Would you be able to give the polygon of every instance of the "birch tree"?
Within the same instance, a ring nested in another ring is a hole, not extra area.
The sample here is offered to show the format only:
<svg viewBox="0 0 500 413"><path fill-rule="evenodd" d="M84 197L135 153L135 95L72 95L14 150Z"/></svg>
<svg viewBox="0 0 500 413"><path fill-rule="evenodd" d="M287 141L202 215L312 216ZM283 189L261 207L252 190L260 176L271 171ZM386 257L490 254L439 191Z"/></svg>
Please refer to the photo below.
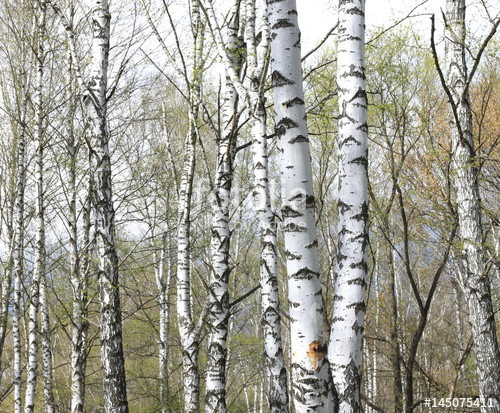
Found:
<svg viewBox="0 0 500 413"><path fill-rule="evenodd" d="M322 412L332 412L333 396L326 353L327 347L324 335L322 290L319 278L318 245L315 223L315 211L310 153L306 120L302 79L300 33L297 21L296 2L292 0L272 1L267 1L269 23L271 30L271 74L274 99L276 134L279 138L280 164L282 196L282 228L284 235L288 281L288 294L290 306L291 370L293 389L293 401L295 409L298 413L311 411Z"/></svg>
<svg viewBox="0 0 500 413"><path fill-rule="evenodd" d="M199 132L198 127L199 105L201 97L201 84L203 68L202 63L203 59L202 54L204 42L204 24L201 17L199 0L192 0L191 5L191 27L193 38L192 77L188 83L189 93L189 109L188 114L189 120L184 159L183 171L180 186L178 205L177 248L177 310L183 358L184 408L187 413L199 412L200 378L198 367L198 361L202 318L196 326L192 312L191 285L191 263L190 259L191 249L191 205L195 167L196 153L196 144Z"/></svg>
<svg viewBox="0 0 500 413"><path fill-rule="evenodd" d="M281 339L281 318L279 312L277 249L277 228L275 214L272 209L269 185L268 151L267 144L267 115L265 105L264 81L268 65L268 49L270 44L269 27L266 16L263 20L258 42L256 32L256 0L248 0L239 5L245 17L244 32L248 85L244 85L239 79L237 62L231 59L230 51L224 44L220 28L213 9L212 0L206 0L207 11L213 35L223 61L228 78L241 99L247 103L252 131L252 155L254 171L254 205L257 212L260 230L261 253L260 268L260 276L262 311L262 324L264 339L264 351L266 359L266 372L268 380L268 400L271 412L279 412L288 411L288 397Z"/></svg>
<svg viewBox="0 0 500 413"><path fill-rule="evenodd" d="M90 125L91 170L93 189L92 199L95 207L98 266L98 276L100 307L100 322L101 356L104 396L104 407L106 412L128 412L128 406L122 337L122 320L119 289L118 258L115 237L115 212L113 203L109 141L110 135L107 114L109 97L107 88L110 44L110 25L111 17L108 0L97 0L92 6L92 61L90 78L85 83L76 54L75 35L72 25L60 8L51 2L51 6L59 17L66 30L73 61L78 64L77 75L82 94L82 100Z"/></svg>
<svg viewBox="0 0 500 413"><path fill-rule="evenodd" d="M338 233L338 246L337 274L329 350L329 359L334 383L339 399L339 412L360 412L360 386L361 374L360 370L362 337L364 322L367 263L366 248L368 240L367 219L368 215L367 174L368 161L366 112L367 105L364 58L365 35L364 0L339 1L339 18L337 64L337 76L339 111L339 136Z"/></svg>
<svg viewBox="0 0 500 413"><path fill-rule="evenodd" d="M206 384L205 409L206 413L213 412L226 413L226 374L227 344L229 313L229 293L228 289L229 275L231 270L229 264L229 253L231 234L229 225L230 197L232 182L233 165L235 153L237 122L237 109L238 101L236 91L230 80L226 79L224 83L224 93L222 109L222 124L218 144L217 168L211 203L213 216L212 221L210 245L211 257L211 265L208 298L208 325L209 329L208 346L208 358ZM238 13L238 2L234 1L231 6L228 27L228 48L233 51L233 58L238 63L238 30L239 26Z"/></svg>
<svg viewBox="0 0 500 413"><path fill-rule="evenodd" d="M479 385L479 393L485 402L480 410L484 412L500 412L500 353L491 296L491 289L484 247L481 202L479 190L479 174L477 155L472 128L472 115L469 96L469 87L482 54L488 42L493 36L500 22L499 17L494 21L492 29L480 48L479 54L475 57L473 69L469 75L467 67L465 38L466 34L466 7L465 0L446 0L445 44L446 50L446 79L437 65L441 81L447 93L450 107L451 143L452 147L453 181L456 191L457 211L465 275L463 285L466 293L469 311L469 317L474 344ZM433 50L436 57L434 41L432 41Z"/></svg>
<svg viewBox="0 0 500 413"><path fill-rule="evenodd" d="M24 412L29 413L34 412L38 361L38 324L40 281L45 275L46 260L45 251L45 224L44 201L44 142L43 119L43 92L45 52L44 48L46 9L46 3L41 0L38 4L40 14L37 21L36 47L36 62L35 101L35 129L36 153L35 157L36 171L36 213L35 267L31 283L30 301L28 313L28 334L28 354L26 391Z"/></svg>

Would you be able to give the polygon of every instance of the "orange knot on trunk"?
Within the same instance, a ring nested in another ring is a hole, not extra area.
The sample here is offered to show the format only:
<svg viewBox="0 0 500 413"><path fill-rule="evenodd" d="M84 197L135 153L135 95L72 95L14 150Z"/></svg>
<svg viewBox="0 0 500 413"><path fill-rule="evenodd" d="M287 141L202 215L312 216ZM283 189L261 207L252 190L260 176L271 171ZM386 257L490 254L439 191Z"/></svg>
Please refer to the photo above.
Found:
<svg viewBox="0 0 500 413"><path fill-rule="evenodd" d="M319 341L315 340L309 344L309 350L307 353L308 356L313 369L316 370L319 366L320 361L323 359L326 353L327 349L326 345L322 345Z"/></svg>

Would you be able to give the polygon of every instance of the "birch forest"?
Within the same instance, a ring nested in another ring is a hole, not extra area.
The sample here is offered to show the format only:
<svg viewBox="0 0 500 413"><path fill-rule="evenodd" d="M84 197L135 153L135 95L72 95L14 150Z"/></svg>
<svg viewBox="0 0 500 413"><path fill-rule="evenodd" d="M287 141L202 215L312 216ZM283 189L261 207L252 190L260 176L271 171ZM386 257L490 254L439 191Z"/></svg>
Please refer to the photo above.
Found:
<svg viewBox="0 0 500 413"><path fill-rule="evenodd" d="M493 0L340 0L335 1L277 0L0 0L0 413L390 413L465 412L500 413L500 36L500 4Z"/></svg>

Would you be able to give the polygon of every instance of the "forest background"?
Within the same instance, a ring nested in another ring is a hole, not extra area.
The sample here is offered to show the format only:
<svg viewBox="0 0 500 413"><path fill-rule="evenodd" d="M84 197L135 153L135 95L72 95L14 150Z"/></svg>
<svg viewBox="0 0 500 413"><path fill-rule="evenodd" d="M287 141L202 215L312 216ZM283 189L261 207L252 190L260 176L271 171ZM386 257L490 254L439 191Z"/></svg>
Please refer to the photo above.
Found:
<svg viewBox="0 0 500 413"><path fill-rule="evenodd" d="M215 2L210 15L212 1L112 1L108 14L92 17L103 2L2 0L0 11L0 411L114 411L109 405L125 398L131 412L224 411L210 403L222 397L227 411L269 413L271 381L265 347L271 333L266 330L262 270L262 201L277 221L275 289L280 303L276 324L280 326L287 399L295 399L290 329L294 319L286 268L289 252L284 239L279 133L275 130L271 75L266 37L264 2ZM391 15L383 2L367 2L366 81L368 140L368 188L366 297L358 398L364 411L428 411L423 402L429 398L472 398L476 405L462 411L478 411L479 380L468 296L468 268L463 258L464 242L459 229L460 200L457 191L450 99L436 68L438 62L446 72L446 5L446 1L399 2ZM317 231L318 273L324 310L320 324L328 343L331 328L338 268L339 103L337 81L338 9L321 1L297 4L302 40L302 71L314 191L314 223ZM494 1L467 2L466 34L462 41L467 66L474 71L469 87L474 158L481 209L481 246L492 311L492 324L498 326L500 241L500 123L498 6ZM243 85L252 100L252 73L259 73L255 95L262 99L264 121L269 204L254 196L258 187L254 117L240 90ZM217 377L213 347L218 303L224 303L226 330L223 377ZM98 70L95 21L110 25L110 48L100 56L110 61L105 74ZM120 352L102 345L103 337L114 337L122 331L124 367L110 361ZM108 395L102 380L126 387L127 394ZM208 392L211 379L224 384L224 395ZM214 260L214 244L218 252L227 250L220 270ZM435 14L435 52L431 46L431 14ZM252 7L256 14L253 38L248 30ZM225 202L213 201L218 189L227 190ZM214 216L225 213L227 226L217 226ZM253 62L250 46L252 37L260 60ZM227 276L227 292L217 293ZM227 67L236 67L238 83ZM108 255L112 239L117 250ZM305 324L318 316L298 320ZM102 267L110 268L107 280ZM302 411L291 403L290 411Z"/></svg>

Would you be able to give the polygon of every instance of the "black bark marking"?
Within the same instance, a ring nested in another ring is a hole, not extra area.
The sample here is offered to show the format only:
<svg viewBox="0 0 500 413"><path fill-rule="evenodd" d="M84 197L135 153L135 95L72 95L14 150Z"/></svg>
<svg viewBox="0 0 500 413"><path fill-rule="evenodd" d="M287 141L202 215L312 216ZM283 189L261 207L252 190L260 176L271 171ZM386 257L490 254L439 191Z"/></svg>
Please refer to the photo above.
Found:
<svg viewBox="0 0 500 413"><path fill-rule="evenodd" d="M295 105L304 105L305 103L301 98L297 97L293 98L293 99L283 102L282 105L288 108L289 108Z"/></svg>
<svg viewBox="0 0 500 413"><path fill-rule="evenodd" d="M355 94L354 93L353 97L348 101L351 102L356 99L362 99L365 103L367 100L367 95L365 90L360 87L359 87Z"/></svg>
<svg viewBox="0 0 500 413"><path fill-rule="evenodd" d="M291 119L287 117L283 117L278 123L278 128L283 127L287 129L295 128L299 126L296 122Z"/></svg>
<svg viewBox="0 0 500 413"><path fill-rule="evenodd" d="M288 204L281 209L282 213L282 216L288 218L294 218L302 216L303 214L289 206Z"/></svg>
<svg viewBox="0 0 500 413"><path fill-rule="evenodd" d="M290 144L301 143L305 142L309 142L309 140L306 136L302 135L299 135L294 138L291 139L287 142Z"/></svg>
<svg viewBox="0 0 500 413"><path fill-rule="evenodd" d="M362 79L366 79L365 72L364 68L361 68L357 69L357 67L355 65L351 64L349 70L349 72L346 72L342 73L341 77L351 77L349 76L357 77Z"/></svg>
<svg viewBox="0 0 500 413"><path fill-rule="evenodd" d="M273 30L283 28L291 27L295 27L295 25L288 19L278 19L277 21L272 27Z"/></svg>
<svg viewBox="0 0 500 413"><path fill-rule="evenodd" d="M293 81L289 79L282 75L279 71L276 70L272 72L272 86L274 87L278 87L286 85L293 85L294 83Z"/></svg>
<svg viewBox="0 0 500 413"><path fill-rule="evenodd" d="M348 143L350 142L354 142L358 146L362 144L351 135L350 134L347 138L342 141L341 140L340 146L342 147Z"/></svg>
<svg viewBox="0 0 500 413"><path fill-rule="evenodd" d="M366 286L366 282L364 278L355 278L357 279L348 280L347 283L349 285L361 285L359 286L364 287ZM351 267L352 269L352 264ZM366 267L366 264L365 265Z"/></svg>
<svg viewBox="0 0 500 413"><path fill-rule="evenodd" d="M352 219L359 220L357 221L362 220L367 221L368 219L368 205L366 201L362 204L361 208L361 212L360 213L353 216Z"/></svg>
<svg viewBox="0 0 500 413"><path fill-rule="evenodd" d="M368 162L366 156L363 156L356 158L348 162L350 164L357 164L362 165L366 167L368 166Z"/></svg>
<svg viewBox="0 0 500 413"><path fill-rule="evenodd" d="M341 212L342 214L349 210L350 210L350 206L342 201L340 199L337 204L337 208L340 214ZM342 230L343 230L346 228L344 227Z"/></svg>
<svg viewBox="0 0 500 413"><path fill-rule="evenodd" d="M362 10L356 7L354 7L346 10L346 14L356 14L362 16L364 16L364 14Z"/></svg>
<svg viewBox="0 0 500 413"><path fill-rule="evenodd" d="M304 279L310 280L314 278L315 277L319 277L319 273L311 270L306 267L304 267L300 269L295 273L290 275L290 278L294 278L300 280L306 280Z"/></svg>
<svg viewBox="0 0 500 413"><path fill-rule="evenodd" d="M283 232L304 232L306 231L306 227L303 225L297 224L293 222L288 222L283 228Z"/></svg>
<svg viewBox="0 0 500 413"><path fill-rule="evenodd" d="M287 250L285 253L287 259L292 260L300 260L302 257L302 255L298 255L294 254L291 252Z"/></svg>
<svg viewBox="0 0 500 413"><path fill-rule="evenodd" d="M310 244L308 244L304 247L308 249L315 247L319 246L318 245L318 241L316 240L314 241Z"/></svg>

